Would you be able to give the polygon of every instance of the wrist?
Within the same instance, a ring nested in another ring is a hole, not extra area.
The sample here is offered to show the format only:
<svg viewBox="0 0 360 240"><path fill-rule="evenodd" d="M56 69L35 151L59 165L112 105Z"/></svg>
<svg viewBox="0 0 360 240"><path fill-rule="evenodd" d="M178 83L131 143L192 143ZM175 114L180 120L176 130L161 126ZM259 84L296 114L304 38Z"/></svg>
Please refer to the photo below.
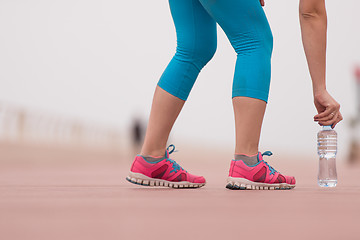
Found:
<svg viewBox="0 0 360 240"><path fill-rule="evenodd" d="M322 87L313 87L313 94L314 96L319 95L327 91L325 86L320 86Z"/></svg>

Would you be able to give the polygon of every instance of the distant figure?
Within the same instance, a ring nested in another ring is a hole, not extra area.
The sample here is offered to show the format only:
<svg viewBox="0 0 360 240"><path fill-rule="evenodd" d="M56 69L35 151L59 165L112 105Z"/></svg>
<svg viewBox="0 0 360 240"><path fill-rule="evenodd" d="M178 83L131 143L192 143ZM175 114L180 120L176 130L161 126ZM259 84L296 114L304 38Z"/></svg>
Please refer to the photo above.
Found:
<svg viewBox="0 0 360 240"><path fill-rule="evenodd" d="M144 127L142 121L141 122L140 118L135 118L132 123L131 132L132 138L133 150L135 154L138 153L141 148L143 139L144 137Z"/></svg>
<svg viewBox="0 0 360 240"><path fill-rule="evenodd" d="M357 88L356 86L357 92L357 101L356 99L357 109L356 118L359 123L360 121L360 66L357 66L355 70L355 77Z"/></svg>

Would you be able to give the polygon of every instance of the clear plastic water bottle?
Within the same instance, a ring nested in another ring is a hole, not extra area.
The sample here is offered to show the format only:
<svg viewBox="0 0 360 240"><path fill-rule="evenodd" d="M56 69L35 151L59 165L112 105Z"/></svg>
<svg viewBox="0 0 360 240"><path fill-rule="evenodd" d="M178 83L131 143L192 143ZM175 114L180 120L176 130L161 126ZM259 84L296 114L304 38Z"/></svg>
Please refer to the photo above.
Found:
<svg viewBox="0 0 360 240"><path fill-rule="evenodd" d="M322 130L318 132L317 136L318 144L319 165L318 180L318 185L321 187L335 187L337 184L336 160L337 146L337 135L336 131L331 128L331 126L323 126Z"/></svg>

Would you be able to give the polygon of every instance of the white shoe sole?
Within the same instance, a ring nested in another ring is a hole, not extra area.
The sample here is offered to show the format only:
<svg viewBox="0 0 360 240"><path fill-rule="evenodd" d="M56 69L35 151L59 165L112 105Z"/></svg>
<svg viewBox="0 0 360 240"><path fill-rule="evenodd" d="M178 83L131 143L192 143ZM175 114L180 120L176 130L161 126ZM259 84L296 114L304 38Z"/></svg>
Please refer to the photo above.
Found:
<svg viewBox="0 0 360 240"><path fill-rule="evenodd" d="M255 182L242 178L238 178L228 177L227 182L226 188L233 190L286 190L291 189L295 187L295 185L293 185L285 183L271 184Z"/></svg>
<svg viewBox="0 0 360 240"><path fill-rule="evenodd" d="M126 178L126 180L132 183L145 186L155 187L157 186L161 187L178 188L198 188L202 187L207 183L193 183L185 181L177 182L173 182L165 180L152 178L146 176L140 173L135 173L130 171L129 175Z"/></svg>

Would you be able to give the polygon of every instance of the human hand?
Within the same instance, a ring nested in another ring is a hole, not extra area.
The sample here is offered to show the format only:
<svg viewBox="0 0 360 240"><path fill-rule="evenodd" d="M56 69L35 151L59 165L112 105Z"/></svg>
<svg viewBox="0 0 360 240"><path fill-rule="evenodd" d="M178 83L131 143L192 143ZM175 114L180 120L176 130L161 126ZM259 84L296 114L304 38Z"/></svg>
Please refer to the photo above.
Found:
<svg viewBox="0 0 360 240"><path fill-rule="evenodd" d="M260 0L261 7L262 6L266 5L265 4L265 0Z"/></svg>
<svg viewBox="0 0 360 240"><path fill-rule="evenodd" d="M316 108L318 112L318 114L314 116L314 121L318 122L319 125L324 126L329 126L331 125L333 129L339 121L340 122L343 118L339 110L340 108L340 104L335 100L332 97L326 90L324 90L319 93L314 94L314 103Z"/></svg>

